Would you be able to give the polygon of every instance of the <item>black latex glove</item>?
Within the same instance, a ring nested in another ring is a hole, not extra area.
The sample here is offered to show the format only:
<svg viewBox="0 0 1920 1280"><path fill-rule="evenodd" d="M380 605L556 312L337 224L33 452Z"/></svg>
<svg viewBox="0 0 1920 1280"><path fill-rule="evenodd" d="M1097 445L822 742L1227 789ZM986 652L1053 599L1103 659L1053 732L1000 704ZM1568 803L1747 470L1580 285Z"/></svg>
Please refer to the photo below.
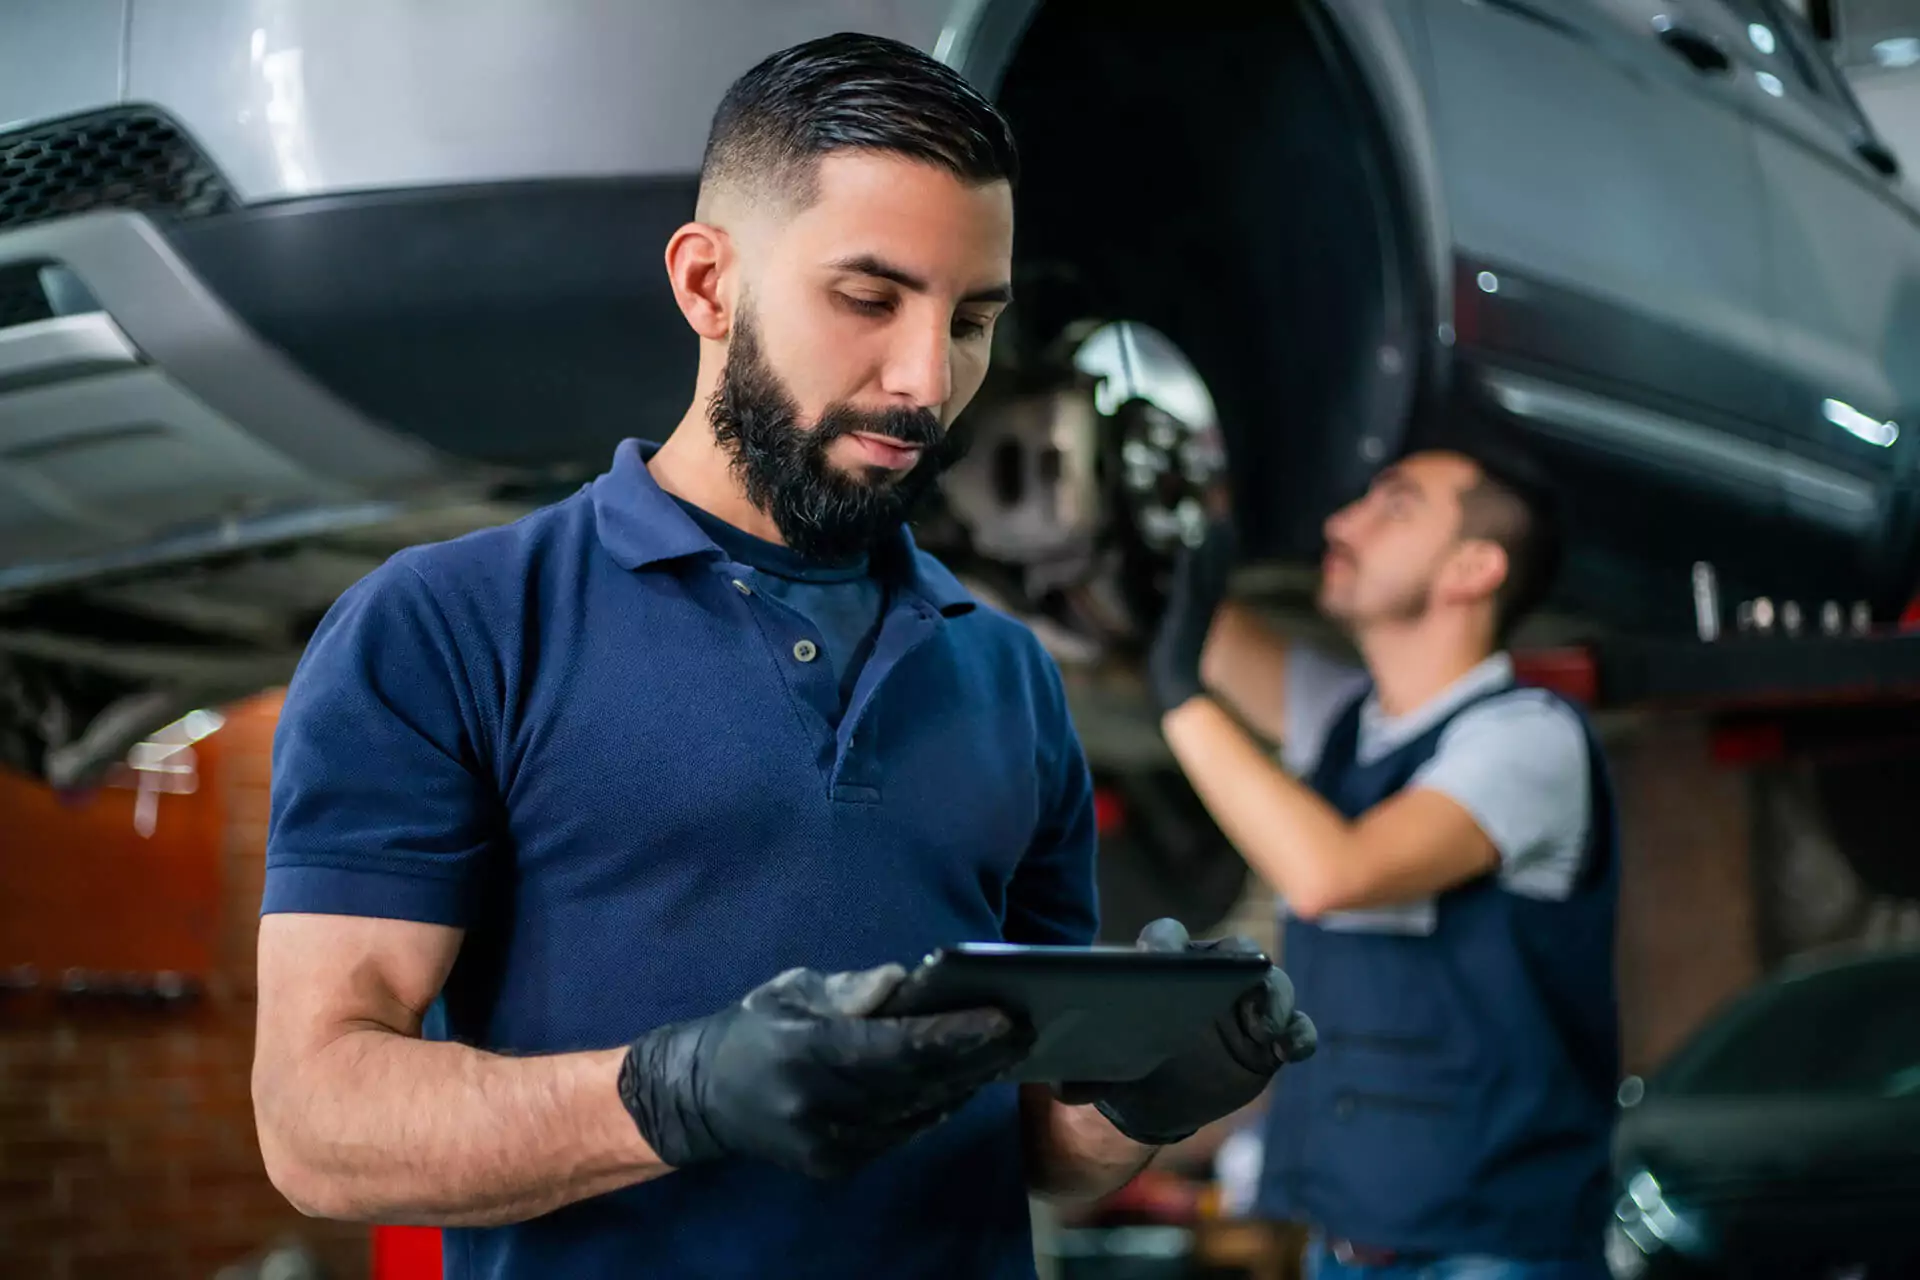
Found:
<svg viewBox="0 0 1920 1280"><path fill-rule="evenodd" d="M1219 518L1211 523L1200 545L1183 549L1175 559L1165 609L1147 655L1147 672L1151 693L1163 715L1204 692L1200 671L1202 653L1215 616L1226 595L1230 574L1237 556L1237 541L1231 521Z"/></svg>
<svg viewBox="0 0 1920 1280"><path fill-rule="evenodd" d="M643 1136L663 1161L675 1168L728 1156L754 1157L820 1178L844 1174L939 1122L966 1102L979 1088L1009 1072L1031 1048L1031 1034L996 1009L906 1018L869 1017L906 975L898 964L861 972L824 975L805 969L790 970L749 993L741 1003L707 1017L655 1029L631 1044L618 1077L619 1094Z"/></svg>
<svg viewBox="0 0 1920 1280"><path fill-rule="evenodd" d="M1059 1090L1063 1101L1076 1104L1093 1103L1122 1134L1146 1145L1165 1145L1185 1139L1209 1122L1225 1117L1254 1101L1283 1064L1308 1059L1317 1047L1317 1034L1309 1017L1295 1009L1293 984L1279 967L1270 967L1264 981L1256 984L1194 1044L1140 1080L1113 1084L1071 1084ZM1256 955L1261 949L1248 938L1234 937L1212 942L1192 942L1180 922L1163 918L1145 926L1135 946L1145 951L1225 951Z"/></svg>

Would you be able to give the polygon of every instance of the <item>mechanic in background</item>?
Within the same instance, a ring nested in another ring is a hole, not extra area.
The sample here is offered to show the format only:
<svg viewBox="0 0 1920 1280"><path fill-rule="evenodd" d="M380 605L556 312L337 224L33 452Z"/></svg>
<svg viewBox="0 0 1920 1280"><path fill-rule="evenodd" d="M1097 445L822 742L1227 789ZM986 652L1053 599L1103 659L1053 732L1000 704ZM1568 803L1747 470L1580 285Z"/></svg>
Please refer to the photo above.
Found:
<svg viewBox="0 0 1920 1280"><path fill-rule="evenodd" d="M1275 636L1246 609L1223 601L1235 549L1225 523L1180 561L1148 664L1167 742L1222 829L1282 900L1283 961L1321 1030L1320 1054L1295 1069L1270 1101L1256 1214L1312 1227L1318 1275L1449 1275L1448 1261L1474 1258L1473 1276L1602 1276L1610 1120L1619 1074L1613 952L1617 865L1611 788L1602 755L1581 713L1551 692L1517 687L1505 640L1548 589L1559 551L1551 504L1525 467L1497 453L1431 450L1407 455L1328 521L1319 608L1351 638L1365 664L1357 669ZM1244 724L1281 746L1281 768Z"/></svg>

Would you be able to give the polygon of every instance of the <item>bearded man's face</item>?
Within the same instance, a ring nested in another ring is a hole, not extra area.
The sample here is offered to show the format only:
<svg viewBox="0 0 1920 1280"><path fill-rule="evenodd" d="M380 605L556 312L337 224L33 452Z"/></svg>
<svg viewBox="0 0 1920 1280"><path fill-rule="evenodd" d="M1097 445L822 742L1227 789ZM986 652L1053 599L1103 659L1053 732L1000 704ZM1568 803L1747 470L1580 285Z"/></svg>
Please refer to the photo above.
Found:
<svg viewBox="0 0 1920 1280"><path fill-rule="evenodd" d="M964 435L943 426L933 410L904 407L871 411L843 403L829 405L812 424L803 423L796 398L765 357L751 310L744 303L734 325L721 382L708 407L716 439L727 452L750 501L773 521L787 546L811 559L847 560L874 548L910 518L940 476L965 454ZM831 455L834 442L851 437L863 444L862 461L836 462Z"/></svg>

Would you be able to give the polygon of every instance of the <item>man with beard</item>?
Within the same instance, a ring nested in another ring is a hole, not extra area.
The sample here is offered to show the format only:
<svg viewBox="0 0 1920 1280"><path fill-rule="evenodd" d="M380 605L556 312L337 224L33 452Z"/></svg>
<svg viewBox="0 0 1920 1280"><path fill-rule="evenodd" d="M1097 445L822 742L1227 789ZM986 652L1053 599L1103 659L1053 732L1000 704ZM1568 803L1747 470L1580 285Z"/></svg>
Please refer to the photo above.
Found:
<svg viewBox="0 0 1920 1280"><path fill-rule="evenodd" d="M1517 688L1506 639L1547 590L1558 554L1551 502L1523 461L1489 436L1467 453L1431 449L1402 458L1327 522L1320 609L1352 639L1365 665L1356 669L1281 639L1245 608L1223 601L1234 552L1226 525L1181 561L1148 664L1167 742L1222 829L1283 902L1283 961L1321 1029L1322 1052L1294 1071L1269 1103L1258 1211L1315 1228L1318 1274L1603 1277L1610 1120L1619 1070L1612 947L1617 873L1611 791L1603 758L1580 712L1546 690ZM1281 745L1278 768L1255 734Z"/></svg>
<svg viewBox="0 0 1920 1280"><path fill-rule="evenodd" d="M902 524L956 450L953 422L984 379L992 327L1010 298L1014 145L998 113L956 74L907 46L839 35L774 54L729 89L712 124L695 216L666 246L666 273L700 348L694 403L664 445L624 441L609 471L575 496L507 527L403 553L343 595L314 636L288 694L278 737L261 943L255 1107L267 1170L295 1205L321 1216L445 1225L448 1274L502 1276L1032 1276L1028 1192L1098 1193L1128 1179L1158 1148L1251 1101L1312 1036L1277 969L1185 1050L1141 1081L1049 1091L1006 1083L1031 1034L995 1009L906 1018L878 1014L908 962L963 939L1081 946L1094 938L1092 789L1055 668L1024 627L975 603ZM1142 937L1154 949L1196 947L1168 920Z"/></svg>

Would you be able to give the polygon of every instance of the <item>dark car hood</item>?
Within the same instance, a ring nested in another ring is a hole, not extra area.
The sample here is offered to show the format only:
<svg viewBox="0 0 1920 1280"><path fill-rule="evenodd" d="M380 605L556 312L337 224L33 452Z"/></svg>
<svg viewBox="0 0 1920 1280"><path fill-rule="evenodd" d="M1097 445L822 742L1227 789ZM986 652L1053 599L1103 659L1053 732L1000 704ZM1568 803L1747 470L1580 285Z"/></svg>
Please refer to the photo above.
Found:
<svg viewBox="0 0 1920 1280"><path fill-rule="evenodd" d="M1797 1199L1843 1197L1874 1201L1895 1197L1908 1206L1920 1205L1920 1098L1776 1096L1748 1098L1649 1097L1623 1113L1615 1136L1616 1168L1653 1170L1667 1193L1698 1204L1786 1195Z"/></svg>

